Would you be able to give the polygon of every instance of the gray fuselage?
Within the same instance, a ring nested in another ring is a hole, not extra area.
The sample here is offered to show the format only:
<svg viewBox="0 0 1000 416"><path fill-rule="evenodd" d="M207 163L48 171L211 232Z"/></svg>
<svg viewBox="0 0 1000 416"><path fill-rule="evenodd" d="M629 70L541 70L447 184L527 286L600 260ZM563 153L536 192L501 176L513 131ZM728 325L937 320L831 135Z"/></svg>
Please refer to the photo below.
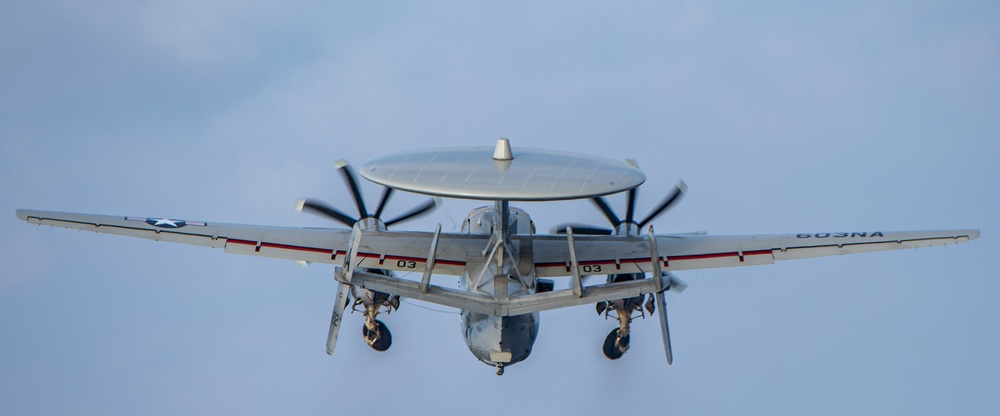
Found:
<svg viewBox="0 0 1000 416"><path fill-rule="evenodd" d="M535 313L503 317L484 313L463 310L461 314L464 338L469 349L476 358L490 366L505 367L524 360L529 356L538 333L539 323L539 314ZM459 283L463 289L493 297L506 297L511 295L535 293L535 278L533 270L520 270L514 260L521 258L515 245L503 243L491 248L495 252L477 264L470 263L467 271ZM527 213L515 208L504 210L499 203L494 206L482 207L471 211L462 226L462 231L471 234L493 234L495 238L505 240L504 233L493 226L503 214L497 215L497 211L508 211L506 230L513 234L533 234L534 227Z"/></svg>

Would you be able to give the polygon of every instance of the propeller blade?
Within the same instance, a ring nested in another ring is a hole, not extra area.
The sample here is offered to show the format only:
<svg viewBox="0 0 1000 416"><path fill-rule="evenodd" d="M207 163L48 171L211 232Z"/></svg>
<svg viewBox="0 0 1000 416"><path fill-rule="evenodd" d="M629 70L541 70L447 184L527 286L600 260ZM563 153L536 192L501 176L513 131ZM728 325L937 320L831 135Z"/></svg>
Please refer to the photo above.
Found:
<svg viewBox="0 0 1000 416"><path fill-rule="evenodd" d="M298 202L296 208L297 211L305 211L316 214L320 214L344 224L351 228L358 220L349 216L346 214L321 201L302 198Z"/></svg>
<svg viewBox="0 0 1000 416"><path fill-rule="evenodd" d="M669 276L669 280L670 284L668 290L672 292L679 293L683 293L689 285L686 282L680 279L675 275L671 273L667 272L663 272L663 276Z"/></svg>
<svg viewBox="0 0 1000 416"><path fill-rule="evenodd" d="M679 201L679 200L687 190L687 186L683 181L679 181L673 190L647 217L637 224L638 228L642 228L649 222Z"/></svg>
<svg viewBox="0 0 1000 416"><path fill-rule="evenodd" d="M571 226L575 235L611 235L614 230L609 229L580 224L566 223L568 224L563 224L552 227L549 231L550 234L566 234L566 228Z"/></svg>
<svg viewBox="0 0 1000 416"><path fill-rule="evenodd" d="M669 366L672 364L672 350L670 338L665 298L665 294L663 292L655 293L656 304L656 308L658 312L666 357Z"/></svg>
<svg viewBox="0 0 1000 416"><path fill-rule="evenodd" d="M430 211L442 203L440 198L435 197L428 200L423 204L403 214L398 217L388 221L384 221L384 225L387 227L400 222L415 218L430 212Z"/></svg>
<svg viewBox="0 0 1000 416"><path fill-rule="evenodd" d="M332 355L335 349L341 322L345 310L349 300L349 293L352 286L338 282L337 293L334 304L328 336L327 347L327 354Z"/></svg>
<svg viewBox="0 0 1000 416"><path fill-rule="evenodd" d="M366 218L370 216L366 209L360 189L357 181L355 172L345 160L339 160L334 164L337 166L337 170L340 172L348 186L351 190L361 218Z"/></svg>
<svg viewBox="0 0 1000 416"><path fill-rule="evenodd" d="M385 187L382 196L375 212L373 216L376 218L380 218L383 211L394 190L394 188L389 187Z"/></svg>
<svg viewBox="0 0 1000 416"><path fill-rule="evenodd" d="M637 193L638 187L634 187L628 191L628 195L626 211L626 217L624 221L627 223L633 223L634 221L635 202L637 197Z"/></svg>
<svg viewBox="0 0 1000 416"><path fill-rule="evenodd" d="M618 227L621 223L621 221L616 215L607 203L602 197L595 197L591 199L599 209L603 212L606 217L611 223L613 227Z"/></svg>

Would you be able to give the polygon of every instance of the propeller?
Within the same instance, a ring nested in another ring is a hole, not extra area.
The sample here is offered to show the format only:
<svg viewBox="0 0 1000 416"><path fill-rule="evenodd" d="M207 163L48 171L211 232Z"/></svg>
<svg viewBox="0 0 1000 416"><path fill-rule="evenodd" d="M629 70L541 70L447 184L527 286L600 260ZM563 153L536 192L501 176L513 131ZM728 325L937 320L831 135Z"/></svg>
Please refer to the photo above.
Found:
<svg viewBox="0 0 1000 416"><path fill-rule="evenodd" d="M643 220L636 224L637 228L641 229L651 221L660 215L679 201L688 188L683 181L679 181L670 194L669 194L658 204L656 208L649 213ZM630 205L634 204L634 199L630 199Z"/></svg>
<svg viewBox="0 0 1000 416"><path fill-rule="evenodd" d="M383 228L427 214L441 203L440 198L431 198L419 205L392 219L383 221L381 217L383 211L394 192L393 188L385 187L375 211L373 214L367 210L356 173L349 163L343 160L338 160L335 164L337 169L351 193L359 215L358 219L321 200L309 198L299 199L295 210L308 212L334 220L352 228L357 223L370 218L377 220L376 224L380 223Z"/></svg>
<svg viewBox="0 0 1000 416"><path fill-rule="evenodd" d="M384 230L389 226L427 214L441 203L440 198L432 198L392 219L383 221L381 216L395 190L386 186L373 214L368 211L360 188L357 173L345 160L338 160L335 164L338 171L352 195L358 214L356 218L321 200L308 198L299 199L296 209L319 215L341 223L349 227L359 226L363 230L371 229ZM388 306L388 312L398 308L400 297L373 290L363 289L372 303L367 303L356 297L354 301L366 304L366 322L362 329L366 342L376 351L386 351L392 343L391 334L384 323L376 319L379 306ZM338 282L338 291L327 340L327 353L333 354L341 324L344 308L351 297L352 285ZM370 272L390 275L389 271L370 268Z"/></svg>
<svg viewBox="0 0 1000 416"><path fill-rule="evenodd" d="M646 225L675 205L687 190L687 185L680 180L670 193L648 214L642 220L636 221L635 216L635 204L637 197L638 187L630 189L627 194L626 214L624 220L619 217L604 198L599 196L591 199L597 208L602 212L613 228L606 228L582 224L561 224L550 229L550 234L565 234L567 227L573 227L574 234L587 235L634 235Z"/></svg>
<svg viewBox="0 0 1000 416"><path fill-rule="evenodd" d="M641 229L676 204L687 191L687 185L682 181L678 181L677 185L645 217L637 221L635 217L635 206L638 194L638 187L628 190L626 207L624 219L620 218L603 197L595 197L590 199L613 227L611 229L579 224L565 224L556 226L550 229L551 234L565 234L570 226L574 234L589 235L638 235ZM644 306L640 297L638 308L643 309L650 314L657 313L661 326L661 331L668 365L672 363L672 351L666 310L665 291L681 293L689 286L672 274L664 271L660 277L666 279L666 286L656 293L649 294ZM628 322L623 322L620 328L611 331L606 338L603 347L604 355L612 360L620 358L628 348L629 340ZM632 308L625 307L628 311L622 310L625 299L610 301L601 301L596 304L596 312L600 315L614 309L619 315L619 319L623 319L623 313L632 314ZM638 167L634 161L628 161L634 167ZM619 336L622 330L625 335ZM694 234L704 234L698 231Z"/></svg>

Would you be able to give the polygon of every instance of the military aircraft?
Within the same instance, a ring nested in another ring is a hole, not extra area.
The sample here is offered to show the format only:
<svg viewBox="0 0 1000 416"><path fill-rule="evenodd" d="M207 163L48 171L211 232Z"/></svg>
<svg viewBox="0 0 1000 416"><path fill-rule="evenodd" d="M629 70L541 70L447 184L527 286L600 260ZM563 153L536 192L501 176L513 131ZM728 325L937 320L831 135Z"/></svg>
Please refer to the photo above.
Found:
<svg viewBox="0 0 1000 416"><path fill-rule="evenodd" d="M17 209L16 215L29 223L219 248L229 253L333 264L337 289L327 344L328 355L334 352L344 311L361 309L366 317L362 332L368 346L383 352L392 345L391 333L377 315L398 309L401 296L460 309L465 341L472 354L502 375L506 367L527 359L537 338L540 311L594 303L598 314L617 319L619 325L604 339L603 352L610 359L619 359L629 348L631 322L639 316L658 314L667 363L673 363L664 292L683 290L684 286L671 271L770 264L781 260L963 243L978 238L979 230L889 232L877 230L768 235L710 236L703 233L656 235L650 222L678 202L687 189L682 181L647 216L637 220L634 209L637 189L646 179L635 163L573 153L511 147L507 139L499 139L496 146L444 148L408 152L375 159L359 167L361 176L386 188L374 212L367 210L354 169L340 161L338 169L351 191L359 215L355 217L316 199L300 199L297 209L321 215L347 225L351 229L271 227L145 217L94 215ZM557 201L590 198L611 223L612 228L568 224L551 228L550 234L538 234L528 213L509 204L518 201ZM427 213L439 203L441 197L489 201L493 203L469 212L458 233L443 233L439 223L433 232L389 231L388 227ZM394 219L382 220L382 212L396 189L434 197ZM602 196L628 192L625 218L619 218ZM460 276L458 288L431 282L434 275ZM606 275L603 283L594 284L584 277ZM558 290L555 279L565 279Z"/></svg>

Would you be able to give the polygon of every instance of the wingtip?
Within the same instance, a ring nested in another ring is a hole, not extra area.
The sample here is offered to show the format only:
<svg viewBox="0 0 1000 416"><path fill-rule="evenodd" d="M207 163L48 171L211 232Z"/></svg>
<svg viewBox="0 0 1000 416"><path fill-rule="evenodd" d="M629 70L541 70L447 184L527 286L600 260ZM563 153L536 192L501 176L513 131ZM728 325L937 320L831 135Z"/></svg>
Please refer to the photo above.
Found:
<svg viewBox="0 0 1000 416"><path fill-rule="evenodd" d="M969 230L969 236L968 236L970 240L974 240L979 238L980 234L980 230L976 229L974 230Z"/></svg>
<svg viewBox="0 0 1000 416"><path fill-rule="evenodd" d="M16 209L15 213L18 219L25 221L29 220L28 219L28 211L24 209Z"/></svg>

